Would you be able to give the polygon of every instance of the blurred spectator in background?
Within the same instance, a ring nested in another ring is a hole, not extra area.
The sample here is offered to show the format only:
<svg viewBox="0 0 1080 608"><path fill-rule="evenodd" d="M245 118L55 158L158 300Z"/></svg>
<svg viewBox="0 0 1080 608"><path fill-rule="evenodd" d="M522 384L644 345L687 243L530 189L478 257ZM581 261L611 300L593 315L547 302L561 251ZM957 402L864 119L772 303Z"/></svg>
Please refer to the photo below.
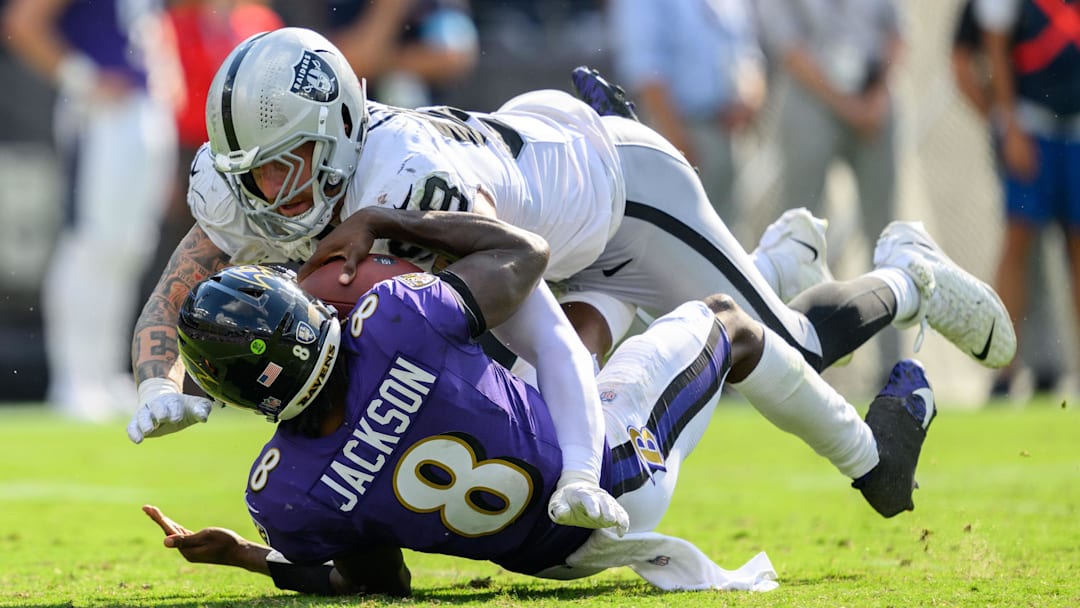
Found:
<svg viewBox="0 0 1080 608"><path fill-rule="evenodd" d="M989 120L991 99L989 65L983 49L982 31L975 17L974 6L976 0L964 0L956 18L950 50L950 64L955 83L965 102L984 120Z"/></svg>
<svg viewBox="0 0 1080 608"><path fill-rule="evenodd" d="M172 0L167 10L168 22L175 32L176 38L182 42L178 47L178 55L183 74L184 94L176 113L180 145L186 150L193 151L208 140L205 119L206 97L213 77L223 60L237 44L254 34L283 27L282 19L264 2L257 0Z"/></svg>
<svg viewBox="0 0 1080 608"><path fill-rule="evenodd" d="M1025 317L1028 310L1028 272L1033 251L1043 228L1056 221L1064 225L1073 307L1080 320L1080 29L1077 25L1080 14L1077 3L1057 0L975 0L975 16L983 31L983 40L990 67L991 98L989 108L1000 137L1001 173L1006 202L1006 224L1005 241L996 276L997 289L1015 322ZM1007 385L1014 368L1005 369L996 384Z"/></svg>
<svg viewBox="0 0 1080 608"><path fill-rule="evenodd" d="M653 0L610 0L608 6L613 44L615 76L635 101L642 120L655 128L684 153L691 164L696 166L713 206L737 236L743 237L733 187L736 177L735 136L752 123L765 98L764 57L758 42L753 8L749 0L686 0L664 3Z"/></svg>
<svg viewBox="0 0 1080 608"><path fill-rule="evenodd" d="M127 360L139 282L156 244L154 238L171 189L176 143L171 103L178 93L178 67L161 12L153 2L70 0L9 0L3 11L3 30L11 50L29 66L58 87L54 132L69 175L64 225L41 290L50 379L47 397L51 404L64 413L81 419L100 420L126 408L135 395Z"/></svg>
<svg viewBox="0 0 1080 608"><path fill-rule="evenodd" d="M439 103L439 89L464 77L474 68L479 54L478 34L470 12L468 0L326 0L327 10L326 34L341 50L358 76L368 80L368 97L384 103L404 107L414 107Z"/></svg>
<svg viewBox="0 0 1080 608"><path fill-rule="evenodd" d="M889 81L900 52L901 36L898 12L893 0L758 0L762 38L771 61L776 61L779 75L775 91L779 102L778 137L781 160L781 205L788 209L805 206L816 216L826 217L824 194L827 174L833 161L841 158L853 169L864 239L870 244L894 215L896 174L895 115ZM841 255L845 245L829 239L832 254Z"/></svg>
<svg viewBox="0 0 1080 608"><path fill-rule="evenodd" d="M1066 368L1067 356L1061 340L1062 319L1054 298L1038 298L1030 315L1020 318L1013 310L1017 333L1028 337L1020 342L1018 357L1008 369L996 375L990 391L990 398L1002 398L1017 394L1012 391L1013 380L1020 365L1025 364L1033 370L1032 389L1038 393L1052 391L1059 386ZM987 126L988 140L995 153L995 160L1000 160L997 150L1001 141L1000 130L992 117L991 107L990 68L983 44L983 34L974 12L975 0L966 0L958 13L953 33L950 61L954 80L966 103ZM1029 262L1026 283L1027 292L1045 294L1053 292L1051 272L1064 263L1062 252L1057 248L1058 243L1046 238L1048 230L1053 230L1056 226L1048 226L1040 231L1039 250ZM996 168L1001 169L999 161Z"/></svg>
<svg viewBox="0 0 1080 608"><path fill-rule="evenodd" d="M786 209L806 207L817 217L828 217L825 188L834 161L843 160L852 171L863 242L871 244L896 213L897 151L896 146L896 110L889 80L898 62L902 44L900 18L894 0L759 0L757 4L761 36L767 57L775 73L772 92L777 104L775 143L780 160L779 204ZM875 338L880 360L889 362L900 357L899 332L891 328ZM839 238L834 223L828 240L830 263L844 258L848 242Z"/></svg>
<svg viewBox="0 0 1080 608"><path fill-rule="evenodd" d="M182 92L175 109L179 151L176 165L177 170L169 205L164 216L153 262L143 278L141 302L149 295L176 245L194 223L186 202L188 174L196 150L208 140L205 118L206 97L213 77L221 63L235 46L253 34L282 27L282 20L266 3L258 0L172 0L166 10L166 22L171 29L173 38L178 41L176 52L182 74Z"/></svg>

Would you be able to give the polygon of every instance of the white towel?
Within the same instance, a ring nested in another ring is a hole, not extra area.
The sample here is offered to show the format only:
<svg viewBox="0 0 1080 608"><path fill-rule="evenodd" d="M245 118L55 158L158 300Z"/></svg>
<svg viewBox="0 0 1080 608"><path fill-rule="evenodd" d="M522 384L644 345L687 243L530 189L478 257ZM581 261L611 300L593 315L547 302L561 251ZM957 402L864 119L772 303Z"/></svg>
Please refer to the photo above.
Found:
<svg viewBox="0 0 1080 608"><path fill-rule="evenodd" d="M594 570L624 566L629 567L650 583L663 590L728 590L769 591L778 587L777 574L766 554L761 551L738 569L730 571L718 566L693 544L685 540L652 532L630 533L620 538L606 528L595 531L581 547L567 558L567 565L585 570Z"/></svg>

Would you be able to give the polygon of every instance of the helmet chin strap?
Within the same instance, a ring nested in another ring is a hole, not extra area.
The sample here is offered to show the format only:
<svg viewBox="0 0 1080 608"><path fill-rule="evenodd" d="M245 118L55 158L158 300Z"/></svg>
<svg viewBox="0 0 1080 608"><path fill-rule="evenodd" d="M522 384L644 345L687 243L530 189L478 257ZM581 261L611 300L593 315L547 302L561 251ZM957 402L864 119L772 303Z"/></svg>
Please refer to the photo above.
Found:
<svg viewBox="0 0 1080 608"><path fill-rule="evenodd" d="M324 106L319 109L318 128L317 133L323 137L326 133L329 111L327 107ZM313 153L312 160L312 172L316 171L314 164L314 159L321 156L322 149L328 145L325 140L321 139L316 143L317 150ZM332 185L336 185L341 182L342 177L336 170L330 173L327 181Z"/></svg>
<svg viewBox="0 0 1080 608"><path fill-rule="evenodd" d="M319 111L318 124L318 128L317 132L320 136L324 136L326 133L327 124L329 112L328 108L326 106L322 106Z"/></svg>

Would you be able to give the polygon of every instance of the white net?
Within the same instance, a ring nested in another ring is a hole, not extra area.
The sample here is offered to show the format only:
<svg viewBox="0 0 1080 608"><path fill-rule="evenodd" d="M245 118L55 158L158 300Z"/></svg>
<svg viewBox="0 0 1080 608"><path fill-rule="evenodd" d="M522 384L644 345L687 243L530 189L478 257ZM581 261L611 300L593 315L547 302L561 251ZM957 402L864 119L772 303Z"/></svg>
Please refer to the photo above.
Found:
<svg viewBox="0 0 1080 608"><path fill-rule="evenodd" d="M949 58L952 34L960 0L899 2L905 18L905 52L892 84L898 112L898 219L921 220L938 243L957 263L982 279L992 283L1003 235L1003 208L986 129L978 116L963 102L952 80ZM776 178L780 169L769 133L774 132L769 107L756 133L740 143L745 170L737 187L737 198L745 222L735 232L750 249L766 226L780 214ZM832 267L837 278L850 278L870 269L873 240L861 236L857 217L858 205L848 169L838 164L830 174L827 192ZM931 334L916 357L925 363L932 381L942 400L965 405L981 403L989 391L992 375L937 335ZM826 377L857 404L876 392L896 356L911 356L916 328L900 333L898 354L887 338L878 339L859 350L850 366L827 371ZM1047 293L1032 298L1032 306L1045 297L1057 318L1069 318L1064 271L1059 257L1052 258ZM1056 337L1055 350L1069 362L1061 366L1068 372L1075 368L1074 340ZM1072 329L1054 331L1054 336L1073 336Z"/></svg>

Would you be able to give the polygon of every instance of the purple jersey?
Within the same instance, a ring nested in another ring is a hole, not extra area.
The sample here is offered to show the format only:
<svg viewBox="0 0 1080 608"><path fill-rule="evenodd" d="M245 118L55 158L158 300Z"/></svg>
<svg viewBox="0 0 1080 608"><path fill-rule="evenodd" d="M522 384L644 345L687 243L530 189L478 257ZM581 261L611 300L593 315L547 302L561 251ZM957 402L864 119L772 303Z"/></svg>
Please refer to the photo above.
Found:
<svg viewBox="0 0 1080 608"><path fill-rule="evenodd" d="M146 72L141 51L135 39L136 34L133 30L140 19L154 14L158 6L157 2L134 3L117 0L96 1L88 0L75 0L66 9L59 20L59 28L70 45L90 58L100 67L123 73L130 78L133 84L146 86Z"/></svg>
<svg viewBox="0 0 1080 608"><path fill-rule="evenodd" d="M295 432L288 422L282 423L252 468L247 495L248 506L267 543L295 562L320 562L363 547L386 545L495 562L510 570L530 574L560 563L586 540L591 530L553 525L547 514L547 503L561 472L561 455L550 413L535 390L490 359L471 338L467 314L454 290L432 274L411 274L380 283L363 297L343 324L341 365L347 365L350 378L345 424L335 434L313 440ZM609 483L610 455L605 454L604 483Z"/></svg>

